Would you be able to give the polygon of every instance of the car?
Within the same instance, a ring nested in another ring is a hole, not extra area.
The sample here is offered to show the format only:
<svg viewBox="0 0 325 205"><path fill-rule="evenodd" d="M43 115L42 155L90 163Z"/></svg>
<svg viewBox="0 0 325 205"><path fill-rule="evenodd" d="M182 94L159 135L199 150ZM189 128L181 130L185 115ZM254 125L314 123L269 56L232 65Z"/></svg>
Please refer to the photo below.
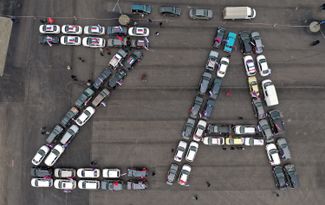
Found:
<svg viewBox="0 0 325 205"><path fill-rule="evenodd" d="M191 19L200 20L209 20L213 18L213 11L211 9L197 8L191 8L189 11L189 15Z"/></svg>
<svg viewBox="0 0 325 205"><path fill-rule="evenodd" d="M204 95L207 91L209 87L210 82L212 78L212 74L209 72L204 72L202 75L202 77L200 83L200 88L199 90L200 94Z"/></svg>
<svg viewBox="0 0 325 205"><path fill-rule="evenodd" d="M259 98L253 98L252 101L253 110L255 115L255 118L256 116L258 120L260 120L264 118L265 118L266 114L263 106L262 100Z"/></svg>
<svg viewBox="0 0 325 205"><path fill-rule="evenodd" d="M64 130L64 128L60 125L59 124L55 126L46 139L46 141L48 144L52 144L52 143L56 142L56 141L63 132Z"/></svg>
<svg viewBox="0 0 325 205"><path fill-rule="evenodd" d="M186 140L189 140L192 135L195 125L196 121L195 123L195 119L193 119L190 117L189 117L186 122L182 131L182 138Z"/></svg>
<svg viewBox="0 0 325 205"><path fill-rule="evenodd" d="M67 128L67 130L61 139L60 142L63 145L65 145L70 143L75 135L79 132L79 127L76 125L74 124L70 126L68 130Z"/></svg>
<svg viewBox="0 0 325 205"><path fill-rule="evenodd" d="M98 95L94 98L91 104L92 104L92 106L96 107L100 105L103 100L110 95L110 91L108 89L104 88L104 89L100 91Z"/></svg>
<svg viewBox="0 0 325 205"><path fill-rule="evenodd" d="M200 96L198 94L195 98L194 103L190 110L190 117L194 119L196 119L198 116L200 112L201 107L203 103L203 98Z"/></svg>
<svg viewBox="0 0 325 205"><path fill-rule="evenodd" d="M127 190L143 190L147 189L149 185L147 181L146 180L130 179L132 180L128 180L127 183Z"/></svg>
<svg viewBox="0 0 325 205"><path fill-rule="evenodd" d="M106 40L104 38L94 37L84 37L82 40L82 45L86 47L93 48L104 48L106 44Z"/></svg>
<svg viewBox="0 0 325 205"><path fill-rule="evenodd" d="M198 151L199 145L197 142L192 141L189 146L187 153L185 157L185 160L189 162L193 162L195 158Z"/></svg>
<svg viewBox="0 0 325 205"><path fill-rule="evenodd" d="M269 110L267 114L270 124L274 134L280 134L284 132L285 130L285 124L283 120L283 116L281 112L278 110Z"/></svg>
<svg viewBox="0 0 325 205"><path fill-rule="evenodd" d="M87 105L88 100L90 100L95 93L96 92L92 89L88 87L89 88L86 88L83 92L78 98L75 103L75 106L80 109L82 109L85 105L86 103Z"/></svg>
<svg viewBox="0 0 325 205"><path fill-rule="evenodd" d="M143 4L133 4L131 7L131 12L135 14L141 14L142 16L150 14L152 12L152 8L151 5Z"/></svg>
<svg viewBox="0 0 325 205"><path fill-rule="evenodd" d="M142 59L143 55L143 54L140 50L137 50L133 51L130 55L123 63L125 69L130 70L134 67L134 65Z"/></svg>
<svg viewBox="0 0 325 205"><path fill-rule="evenodd" d="M229 65L229 58L226 57L222 57L219 64L219 68L217 72L217 77L222 78L224 78L225 75L228 67Z"/></svg>
<svg viewBox="0 0 325 205"><path fill-rule="evenodd" d="M252 42L254 46L254 50L256 54L261 54L263 52L263 48L264 46L262 42L261 37L259 33L260 32L252 32L251 35Z"/></svg>
<svg viewBox="0 0 325 205"><path fill-rule="evenodd" d="M76 46L81 45L81 38L78 36L61 36L60 41L61 44L63 45Z"/></svg>
<svg viewBox="0 0 325 205"><path fill-rule="evenodd" d="M279 137L276 142L277 147L279 151L280 158L283 160L290 160L291 158L291 153L289 149L288 144L285 138L283 137Z"/></svg>
<svg viewBox="0 0 325 205"><path fill-rule="evenodd" d="M208 119L212 116L216 101L215 99L211 98L209 98L206 103L204 108L202 112L202 118L207 119Z"/></svg>
<svg viewBox="0 0 325 205"><path fill-rule="evenodd" d="M116 37L108 38L107 41L107 47L112 47L117 48L126 47L127 45L127 38L122 37L118 37L118 36Z"/></svg>
<svg viewBox="0 0 325 205"><path fill-rule="evenodd" d="M177 162L181 162L184 155L187 147L187 143L184 141L179 141L179 143L177 147L175 152L174 159Z"/></svg>
<svg viewBox="0 0 325 205"><path fill-rule="evenodd" d="M101 183L101 189L103 190L118 191L122 191L124 186L124 182L121 180L102 180Z"/></svg>
<svg viewBox="0 0 325 205"><path fill-rule="evenodd" d="M116 35L121 35L126 36L128 33L127 27L123 26L119 26L121 25L117 26L108 26L107 29L107 34L111 36Z"/></svg>
<svg viewBox="0 0 325 205"><path fill-rule="evenodd" d="M72 119L79 113L79 111L77 107L74 106L70 108L70 109L65 115L62 119L60 123L64 128L66 128L71 120ZM63 131L63 127L62 129L61 133Z"/></svg>
<svg viewBox="0 0 325 205"><path fill-rule="evenodd" d="M270 162L271 166L275 166L280 165L281 161L280 162L279 152L275 144L271 143L266 145L266 150L269 161Z"/></svg>
<svg viewBox="0 0 325 205"><path fill-rule="evenodd" d="M31 176L34 177L44 178L45 177L52 177L53 173L53 169L52 168L42 167L32 167L31 170Z"/></svg>
<svg viewBox="0 0 325 205"><path fill-rule="evenodd" d="M100 181L96 180L79 180L78 183L78 188L80 189L95 190L99 189L100 187Z"/></svg>
<svg viewBox="0 0 325 205"><path fill-rule="evenodd" d="M76 180L70 179L55 179L54 182L54 187L57 189L67 190L71 190L75 189L77 184Z"/></svg>
<svg viewBox="0 0 325 205"><path fill-rule="evenodd" d="M213 71L215 70L215 68L217 65L219 53L217 51L211 50L209 53L209 54L206 66L206 70Z"/></svg>
<svg viewBox="0 0 325 205"><path fill-rule="evenodd" d="M48 45L50 46L55 45L60 43L60 39L59 36L49 35L41 35L39 39L39 43L42 45Z"/></svg>
<svg viewBox="0 0 325 205"><path fill-rule="evenodd" d="M108 86L111 88L116 88L117 85L122 85L123 79L127 76L127 72L126 70L121 68L122 69L118 69L116 73L115 72L111 78L110 78L108 82Z"/></svg>
<svg viewBox="0 0 325 205"><path fill-rule="evenodd" d="M260 75L263 77L269 76L271 73L271 69L270 69L266 60L266 57L263 55L259 55L255 58L257 59L257 63Z"/></svg>
<svg viewBox="0 0 325 205"><path fill-rule="evenodd" d="M231 132L231 126L229 125L212 124L209 124L206 131L208 135L229 135Z"/></svg>
<svg viewBox="0 0 325 205"><path fill-rule="evenodd" d="M79 168L77 171L77 176L80 178L99 178L100 176L100 169L96 168Z"/></svg>
<svg viewBox="0 0 325 205"><path fill-rule="evenodd" d="M191 172L191 166L187 164L184 164L180 172L178 179L178 184L182 185L183 186L187 186L188 184L189 177Z"/></svg>
<svg viewBox="0 0 325 205"><path fill-rule="evenodd" d="M76 175L76 170L72 168L55 168L54 171L54 176L57 178L74 178Z"/></svg>
<svg viewBox="0 0 325 205"><path fill-rule="evenodd" d="M114 70L115 70L120 63L121 65L122 60L127 56L128 52L128 51L121 49L119 49L116 54L112 57L109 63L110 67L111 65Z"/></svg>
<svg viewBox="0 0 325 205"><path fill-rule="evenodd" d="M32 178L31 181L31 186L34 187L43 188L52 187L53 185L53 179L49 178Z"/></svg>
<svg viewBox="0 0 325 205"><path fill-rule="evenodd" d="M83 29L82 28L81 26L77 25L63 25L61 29L61 31L63 34L74 35L78 35L82 34Z"/></svg>
<svg viewBox="0 0 325 205"><path fill-rule="evenodd" d="M225 35L225 29L222 27L217 27L216 34L214 38L213 47L215 48L219 48L221 45L223 41L223 39Z"/></svg>
<svg viewBox="0 0 325 205"><path fill-rule="evenodd" d="M132 48L136 48L143 49L141 48L148 49L149 47L149 41L146 37L142 39L131 39L130 43L130 47Z"/></svg>
<svg viewBox="0 0 325 205"><path fill-rule="evenodd" d="M287 186L285 175L283 170L281 166L276 166L272 168L274 180L275 180L276 187L281 190L286 188Z"/></svg>
<svg viewBox="0 0 325 205"><path fill-rule="evenodd" d="M250 35L248 32L242 31L244 32L239 32L240 46L241 52L244 54L250 54L252 53L252 49Z"/></svg>
<svg viewBox="0 0 325 205"><path fill-rule="evenodd" d="M251 55L247 55L243 57L244 64L247 76L249 77L250 76L254 76L256 73L256 69L253 58Z"/></svg>
<svg viewBox="0 0 325 205"><path fill-rule="evenodd" d="M287 181L288 186L292 188L296 188L299 187L299 180L297 172L294 165L292 164L287 164L283 166L284 170Z"/></svg>
<svg viewBox="0 0 325 205"><path fill-rule="evenodd" d="M63 153L65 151L65 147L63 145L59 144L57 144L51 151L49 155L46 158L44 162L48 167L49 167L53 166L58 159Z"/></svg>
<svg viewBox="0 0 325 205"><path fill-rule="evenodd" d="M209 93L210 98L214 99L216 100L219 95L221 88L222 82L222 78L218 78L218 77L214 79L213 85L210 90Z"/></svg>
<svg viewBox="0 0 325 205"><path fill-rule="evenodd" d="M238 135L255 135L256 133L256 127L252 125L235 125L233 129L235 134Z"/></svg>
<svg viewBox="0 0 325 205"><path fill-rule="evenodd" d="M251 97L254 98L259 98L260 96L259 88L256 76L251 76L249 77L248 78L248 83Z"/></svg>
<svg viewBox="0 0 325 205"><path fill-rule="evenodd" d="M121 170L117 168L105 168L107 169L103 169L102 172L102 177L105 178L120 178L121 174Z"/></svg>
<svg viewBox="0 0 325 205"><path fill-rule="evenodd" d="M207 137L203 137L202 140L203 144L208 145L224 145L225 142L224 137L219 137L205 136Z"/></svg>
<svg viewBox="0 0 325 205"><path fill-rule="evenodd" d="M105 27L100 25L94 25L90 26L85 26L84 29L84 34L87 35L105 35Z"/></svg>
<svg viewBox="0 0 325 205"><path fill-rule="evenodd" d="M144 167L131 167L133 168L128 168L127 172L127 176L129 177L140 178L144 178L148 176L149 170L148 168Z"/></svg>
<svg viewBox="0 0 325 205"><path fill-rule="evenodd" d="M279 104L279 99L278 101L277 93L275 87L273 83L270 79L266 79L262 81L261 84L264 96L264 100L265 100L267 106L270 107L274 106Z"/></svg>
<svg viewBox="0 0 325 205"><path fill-rule="evenodd" d="M43 147L42 145L34 156L32 160L32 164L36 166L38 166L44 159L50 151L50 149L47 145L43 145Z"/></svg>
<svg viewBox="0 0 325 205"><path fill-rule="evenodd" d="M92 106L88 106L79 116L75 121L78 126L83 126L92 116L95 112L95 110Z"/></svg>
<svg viewBox="0 0 325 205"><path fill-rule="evenodd" d="M39 31L40 33L45 34L59 34L60 32L60 27L59 25L49 24L42 24L41 26L40 24Z"/></svg>
<svg viewBox="0 0 325 205"><path fill-rule="evenodd" d="M226 137L225 140L225 144L228 145L233 146L244 145L244 138L242 137Z"/></svg>
<svg viewBox="0 0 325 205"><path fill-rule="evenodd" d="M258 125L260 130L262 134L265 139L266 142L269 143L274 141L274 136L271 130L269 123L266 119L263 119L259 121Z"/></svg>
<svg viewBox="0 0 325 205"><path fill-rule="evenodd" d="M181 14L181 9L179 7L173 6L161 6L159 9L160 14L167 16L180 16Z"/></svg>
<svg viewBox="0 0 325 205"><path fill-rule="evenodd" d="M251 137L245 137L244 140L244 145L249 146L263 146L264 144L264 139L257 138Z"/></svg>
<svg viewBox="0 0 325 205"><path fill-rule="evenodd" d="M145 37L149 36L150 30L149 32L149 28L145 27L130 27L128 30L128 34L131 36Z"/></svg>
<svg viewBox="0 0 325 205"><path fill-rule="evenodd" d="M166 184L170 185L174 185L173 184L176 179L178 169L178 165L173 163L172 163L168 171L167 177Z"/></svg>
<svg viewBox="0 0 325 205"><path fill-rule="evenodd" d="M237 34L233 32L229 32L227 37L225 46L224 47L224 52L231 53L235 44L236 39L237 35Z"/></svg>
<svg viewBox="0 0 325 205"><path fill-rule="evenodd" d="M92 83L92 87L96 89L96 90L100 88L108 78L112 75L113 71L111 68L104 68L103 70L98 76L95 80L93 84Z"/></svg>
<svg viewBox="0 0 325 205"><path fill-rule="evenodd" d="M203 135L207 125L207 123L204 119L200 119L202 120L199 120L195 131L193 136L193 140L199 142L201 139Z"/></svg>

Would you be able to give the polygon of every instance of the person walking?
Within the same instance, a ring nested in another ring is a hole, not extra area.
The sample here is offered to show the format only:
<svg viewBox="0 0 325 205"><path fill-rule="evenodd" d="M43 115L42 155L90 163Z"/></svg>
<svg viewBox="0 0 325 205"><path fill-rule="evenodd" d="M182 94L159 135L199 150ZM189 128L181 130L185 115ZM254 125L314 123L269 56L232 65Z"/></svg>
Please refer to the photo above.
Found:
<svg viewBox="0 0 325 205"><path fill-rule="evenodd" d="M311 46L315 46L319 44L321 42L318 40L316 40L312 42L311 45Z"/></svg>

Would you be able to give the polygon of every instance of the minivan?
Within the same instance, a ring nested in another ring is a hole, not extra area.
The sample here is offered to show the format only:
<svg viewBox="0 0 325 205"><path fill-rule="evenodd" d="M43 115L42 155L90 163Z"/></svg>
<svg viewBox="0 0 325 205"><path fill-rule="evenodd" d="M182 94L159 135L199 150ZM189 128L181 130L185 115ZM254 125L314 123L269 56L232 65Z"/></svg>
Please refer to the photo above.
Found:
<svg viewBox="0 0 325 205"><path fill-rule="evenodd" d="M264 99L268 107L274 106L279 104L276 90L274 85L270 79L267 79L262 81L262 87L264 95Z"/></svg>
<svg viewBox="0 0 325 205"><path fill-rule="evenodd" d="M223 11L223 15L225 20L230 19L228 20L245 19L252 19L256 17L256 10L250 7L225 7Z"/></svg>

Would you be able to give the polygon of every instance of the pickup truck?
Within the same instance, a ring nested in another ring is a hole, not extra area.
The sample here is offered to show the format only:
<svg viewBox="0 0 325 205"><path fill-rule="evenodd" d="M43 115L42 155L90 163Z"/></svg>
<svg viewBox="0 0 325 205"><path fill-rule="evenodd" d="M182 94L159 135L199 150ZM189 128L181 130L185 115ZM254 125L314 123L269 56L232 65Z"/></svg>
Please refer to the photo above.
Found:
<svg viewBox="0 0 325 205"><path fill-rule="evenodd" d="M127 56L127 52L125 50L121 49L112 57L112 58L109 63L109 66L110 64L113 68L115 70L119 63Z"/></svg>

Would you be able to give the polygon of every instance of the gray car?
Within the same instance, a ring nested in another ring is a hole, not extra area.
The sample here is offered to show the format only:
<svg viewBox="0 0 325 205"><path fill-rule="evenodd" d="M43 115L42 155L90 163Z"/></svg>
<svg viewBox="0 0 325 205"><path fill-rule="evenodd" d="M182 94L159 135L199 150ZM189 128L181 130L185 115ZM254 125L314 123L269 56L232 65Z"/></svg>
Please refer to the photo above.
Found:
<svg viewBox="0 0 325 205"><path fill-rule="evenodd" d="M107 39L107 47L112 47L119 48L127 46L127 39L125 38L111 38Z"/></svg>
<svg viewBox="0 0 325 205"><path fill-rule="evenodd" d="M219 95L222 83L222 78L217 78L219 77L215 78L213 85L210 91L209 92L210 97L214 99L217 99L218 95Z"/></svg>
<svg viewBox="0 0 325 205"><path fill-rule="evenodd" d="M101 188L102 190L119 191L123 190L124 184L122 180L102 180L101 183Z"/></svg>
<svg viewBox="0 0 325 205"><path fill-rule="evenodd" d="M252 42L254 45L255 53L257 54L261 54L263 52L263 48L264 46L262 42L261 37L259 33L260 32L252 32L251 34L251 38Z"/></svg>
<svg viewBox="0 0 325 205"><path fill-rule="evenodd" d="M192 8L191 10L190 8L189 14L190 18L194 19L197 20L195 19L202 20L209 20L213 18L213 11L209 9L197 8Z"/></svg>
<svg viewBox="0 0 325 205"><path fill-rule="evenodd" d="M267 120L265 119L263 119L259 121L259 127L261 132L267 143L273 142L274 140L274 136L271 130L271 128Z"/></svg>
<svg viewBox="0 0 325 205"><path fill-rule="evenodd" d="M195 127L195 120L189 117L186 122L184 127L182 131L182 138L186 140L189 140L192 135L193 131Z"/></svg>
<svg viewBox="0 0 325 205"><path fill-rule="evenodd" d="M216 100L212 98L209 98L206 103L205 106L205 107L202 113L204 119L206 119L210 118L213 112L215 106Z"/></svg>
<svg viewBox="0 0 325 205"><path fill-rule="evenodd" d="M70 127L63 136L60 141L61 144L64 145L70 143L74 136L78 133L79 129L80 128L76 125L71 125Z"/></svg>
<svg viewBox="0 0 325 205"><path fill-rule="evenodd" d="M52 168L42 167L32 167L31 170L31 176L34 177L52 177L53 173L53 169Z"/></svg>
<svg viewBox="0 0 325 205"><path fill-rule="evenodd" d="M177 7L173 6L161 6L159 10L160 14L168 16L180 16L181 14L181 9Z"/></svg>
<svg viewBox="0 0 325 205"><path fill-rule="evenodd" d="M145 180L128 180L127 183L127 190L144 190L148 188L148 182Z"/></svg>
<svg viewBox="0 0 325 205"><path fill-rule="evenodd" d="M197 118L200 111L201 107L203 103L203 98L200 96L196 96L194 102L194 103L190 111L190 117L195 119Z"/></svg>
<svg viewBox="0 0 325 205"><path fill-rule="evenodd" d="M226 125L212 124L208 124L208 126L206 130L207 130L207 134L214 135L229 135L231 132L231 125Z"/></svg>
<svg viewBox="0 0 325 205"><path fill-rule="evenodd" d="M178 169L178 165L173 163L172 163L169 170L167 175L167 179L166 183L169 185L173 185L173 184L176 179Z"/></svg>
<svg viewBox="0 0 325 205"><path fill-rule="evenodd" d="M285 138L281 137L277 139L276 144L278 148L279 152L280 158L284 160L290 160L291 158L291 153L289 149L288 144Z"/></svg>
<svg viewBox="0 0 325 205"><path fill-rule="evenodd" d="M108 26L107 29L107 34L110 35L122 35L126 36L128 33L127 27L121 26Z"/></svg>
<svg viewBox="0 0 325 205"><path fill-rule="evenodd" d="M75 105L77 108L82 109L85 105L86 101L90 99L94 94L95 93L94 90L93 90L90 88L86 88L83 92L78 98L75 103Z"/></svg>
<svg viewBox="0 0 325 205"><path fill-rule="evenodd" d="M218 58L219 54L217 51L211 50L209 54L206 66L206 69L210 71L214 71L217 65Z"/></svg>
<svg viewBox="0 0 325 205"><path fill-rule="evenodd" d="M265 118L266 114L263 106L262 100L259 98L253 98L252 101L253 110L255 115L255 118L256 116L258 120L260 120L264 118Z"/></svg>
<svg viewBox="0 0 325 205"><path fill-rule="evenodd" d="M54 142L58 137L59 136L63 133L63 129L64 130L62 126L58 125L56 125L52 131L50 133L46 140L47 143L50 144Z"/></svg>
<svg viewBox="0 0 325 205"><path fill-rule="evenodd" d="M292 164L287 164L284 166L284 170L286 177L288 186L290 186L292 188L297 188L299 185L299 180L298 175L296 171L295 166Z"/></svg>
<svg viewBox="0 0 325 205"><path fill-rule="evenodd" d="M202 75L201 81L200 84L200 94L204 94L206 93L209 86L210 82L212 78L212 74L208 72L204 72Z"/></svg>
<svg viewBox="0 0 325 205"><path fill-rule="evenodd" d="M276 166L274 167L273 168L273 175L275 182L276 185L280 190L285 188L287 187L285 175L283 170L281 166Z"/></svg>

